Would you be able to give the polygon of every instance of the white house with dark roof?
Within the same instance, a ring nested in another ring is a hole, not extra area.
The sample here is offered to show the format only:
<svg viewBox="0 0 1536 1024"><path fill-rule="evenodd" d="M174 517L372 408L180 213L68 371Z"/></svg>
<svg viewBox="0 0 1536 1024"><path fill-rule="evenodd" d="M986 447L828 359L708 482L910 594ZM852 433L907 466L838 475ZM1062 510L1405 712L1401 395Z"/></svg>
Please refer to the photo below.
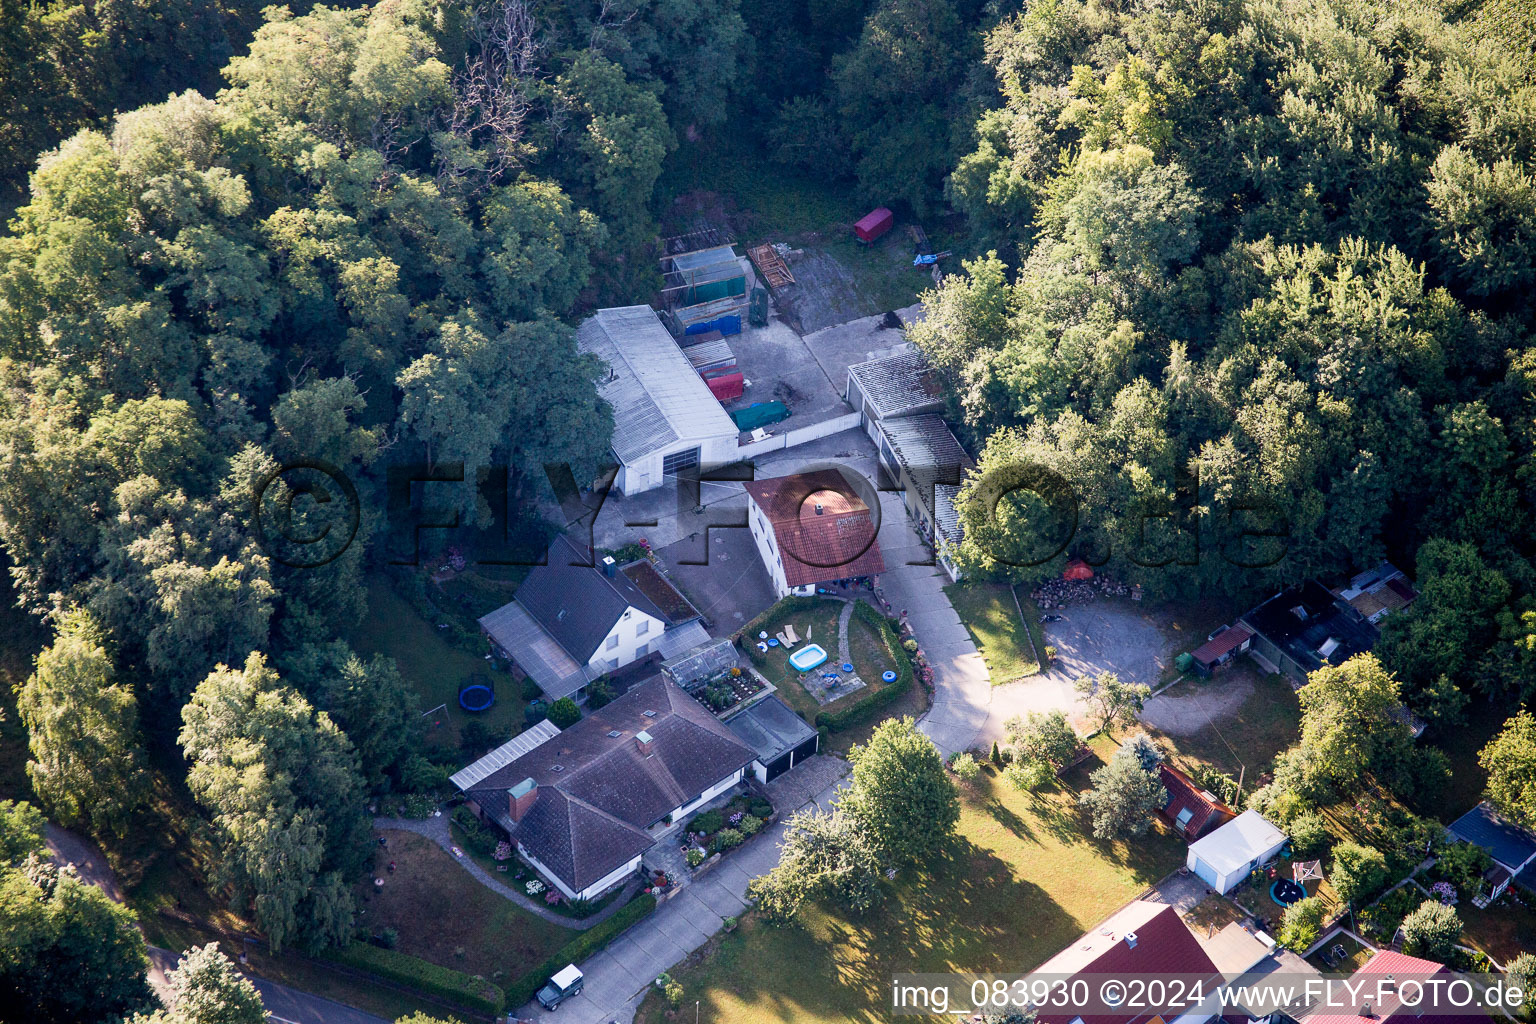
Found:
<svg viewBox="0 0 1536 1024"><path fill-rule="evenodd" d="M519 851L569 899L594 899L637 872L643 856L673 825L741 781L758 753L676 685L659 677L643 683L563 731L544 730L518 746L519 736L452 776L454 784L465 793L478 816L499 826Z"/></svg>
<svg viewBox="0 0 1536 1024"><path fill-rule="evenodd" d="M581 702L588 683L656 652L666 659L709 640L695 609L646 559L620 566L607 557L594 567L588 555L563 535L551 545L544 565L534 567L517 591L514 600L479 619L483 631L553 700L568 696Z"/></svg>
<svg viewBox="0 0 1536 1024"><path fill-rule="evenodd" d="M613 408L614 428L611 446L620 468L614 484L622 494L630 495L662 486L666 477L694 466L720 466L736 461L739 430L651 306L627 306L600 310L577 329L578 348L601 359L610 367L608 377L598 383L598 393Z"/></svg>

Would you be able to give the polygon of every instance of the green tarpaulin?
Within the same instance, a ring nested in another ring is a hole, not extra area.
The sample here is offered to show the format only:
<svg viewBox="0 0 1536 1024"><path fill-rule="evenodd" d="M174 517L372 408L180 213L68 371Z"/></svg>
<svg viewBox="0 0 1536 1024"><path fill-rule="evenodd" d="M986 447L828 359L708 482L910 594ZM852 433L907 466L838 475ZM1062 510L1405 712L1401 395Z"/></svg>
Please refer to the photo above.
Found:
<svg viewBox="0 0 1536 1024"><path fill-rule="evenodd" d="M783 403L778 401L757 403L732 413L731 416L740 431L749 431L781 421L789 416L789 411Z"/></svg>

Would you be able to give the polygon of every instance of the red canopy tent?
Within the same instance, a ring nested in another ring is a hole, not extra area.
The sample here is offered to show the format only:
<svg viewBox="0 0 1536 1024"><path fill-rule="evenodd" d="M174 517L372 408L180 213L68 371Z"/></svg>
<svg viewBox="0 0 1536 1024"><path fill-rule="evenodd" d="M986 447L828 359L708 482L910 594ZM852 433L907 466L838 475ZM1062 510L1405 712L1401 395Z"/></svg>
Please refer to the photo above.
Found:
<svg viewBox="0 0 1536 1024"><path fill-rule="evenodd" d="M1065 580L1085 580L1093 578L1094 574L1091 568L1081 559L1071 559L1062 575Z"/></svg>

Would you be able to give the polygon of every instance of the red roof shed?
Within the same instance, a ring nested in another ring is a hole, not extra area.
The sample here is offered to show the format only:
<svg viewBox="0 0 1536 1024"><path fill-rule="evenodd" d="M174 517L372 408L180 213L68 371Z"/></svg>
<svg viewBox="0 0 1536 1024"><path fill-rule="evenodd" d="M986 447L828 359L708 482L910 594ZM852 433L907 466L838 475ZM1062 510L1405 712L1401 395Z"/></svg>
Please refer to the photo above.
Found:
<svg viewBox="0 0 1536 1024"><path fill-rule="evenodd" d="M717 400L723 402L742 397L744 390L744 376L739 371L705 379L710 390Z"/></svg>
<svg viewBox="0 0 1536 1024"><path fill-rule="evenodd" d="M894 216L891 210L884 207L879 207L867 214L854 224L854 231L859 240L867 243L873 241L889 231L894 222Z"/></svg>

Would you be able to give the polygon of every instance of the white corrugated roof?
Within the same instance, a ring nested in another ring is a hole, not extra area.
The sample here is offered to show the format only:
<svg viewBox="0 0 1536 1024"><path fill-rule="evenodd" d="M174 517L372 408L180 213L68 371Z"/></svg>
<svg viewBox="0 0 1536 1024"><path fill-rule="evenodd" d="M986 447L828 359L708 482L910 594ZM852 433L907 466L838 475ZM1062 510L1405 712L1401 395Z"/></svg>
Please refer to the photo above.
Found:
<svg viewBox="0 0 1536 1024"><path fill-rule="evenodd" d="M576 338L580 349L603 359L612 370L608 379L599 383L598 392L613 407L615 423L611 448L622 463L633 463L680 440L700 440L722 436L736 437L739 431L650 306L631 306L600 310L581 325Z"/></svg>
<svg viewBox="0 0 1536 1024"><path fill-rule="evenodd" d="M451 780L461 791L465 791L500 768L529 752L559 733L559 728L545 718L452 776Z"/></svg>
<svg viewBox="0 0 1536 1024"><path fill-rule="evenodd" d="M1286 834L1254 810L1248 810L1190 845L1190 851L1224 875L1241 868L1274 852L1286 841Z"/></svg>

